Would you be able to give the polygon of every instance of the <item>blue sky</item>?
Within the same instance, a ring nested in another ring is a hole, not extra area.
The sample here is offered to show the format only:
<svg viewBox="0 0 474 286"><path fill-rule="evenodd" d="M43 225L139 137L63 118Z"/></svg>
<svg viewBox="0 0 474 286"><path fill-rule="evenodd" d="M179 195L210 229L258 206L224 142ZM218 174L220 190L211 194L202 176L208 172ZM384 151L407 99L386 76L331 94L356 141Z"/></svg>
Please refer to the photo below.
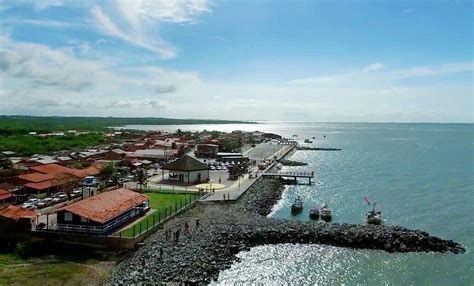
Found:
<svg viewBox="0 0 474 286"><path fill-rule="evenodd" d="M64 1L60 0L0 1L0 114L115 116L146 116L265 120L318 121L461 122L474 122L473 50L473 1L211 1L207 0L103 1Z"/></svg>

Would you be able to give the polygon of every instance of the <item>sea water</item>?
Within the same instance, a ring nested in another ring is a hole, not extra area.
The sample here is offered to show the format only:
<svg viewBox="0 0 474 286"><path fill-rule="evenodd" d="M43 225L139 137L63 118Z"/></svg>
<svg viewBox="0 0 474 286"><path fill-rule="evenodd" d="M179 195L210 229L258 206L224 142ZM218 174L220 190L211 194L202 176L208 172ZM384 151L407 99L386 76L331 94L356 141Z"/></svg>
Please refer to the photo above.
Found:
<svg viewBox="0 0 474 286"><path fill-rule="evenodd" d="M329 246L288 244L259 246L238 254L240 261L220 273L218 283L312 284L469 285L474 285L474 149L474 124L401 124L339 123L281 123L269 122L252 125L139 126L140 129L175 131L178 127L184 130L215 130L228 131L237 130L274 132L290 138L295 134L299 140L310 139L314 142L308 146L341 148L343 151L296 151L290 159L309 163L304 167L285 167L285 170L314 170L316 175L314 184L308 186L303 179L300 185L288 186L270 215L276 218L294 220L308 220L308 212L310 207L321 207L325 202L332 208L334 223L364 223L364 215L370 208L362 198L367 197L371 203L376 202L378 209L382 211L386 224L424 230L435 236L456 241L466 246L467 252L460 255L448 253L387 253L383 251L361 250ZM290 212L290 205L298 194L304 199L305 210L295 217Z"/></svg>

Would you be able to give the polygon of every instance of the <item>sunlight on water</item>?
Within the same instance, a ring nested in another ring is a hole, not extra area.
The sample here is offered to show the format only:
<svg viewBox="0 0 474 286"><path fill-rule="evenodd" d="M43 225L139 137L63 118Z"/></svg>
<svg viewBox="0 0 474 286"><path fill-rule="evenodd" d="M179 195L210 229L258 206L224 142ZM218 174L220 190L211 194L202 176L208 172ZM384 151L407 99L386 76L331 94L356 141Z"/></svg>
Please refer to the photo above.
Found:
<svg viewBox="0 0 474 286"><path fill-rule="evenodd" d="M259 130L281 134L288 137L298 134L302 144L304 139L315 137L313 145L320 147L335 147L344 149L339 152L324 152L298 151L290 159L310 163L304 167L284 167L284 170L308 169L316 172L316 183L311 186L307 185L287 186L281 200L274 207L269 216L282 219L309 220L308 213L309 208L327 203L333 209L333 222L364 223L364 215L368 208L363 201L364 196L377 203L383 214L387 224L424 230L436 236L457 241L465 245L469 251L463 255L441 254L391 254L380 251L357 250L317 245L272 245L260 246L239 254L240 262L234 263L232 267L220 273L218 283L229 284L302 284L439 285L474 285L474 221L473 217L474 191L474 124L373 124L299 123L276 123L270 124L227 126L218 125L192 126L193 130ZM304 211L296 216L290 214L290 205L298 194L304 199ZM167 127L173 132L177 127Z"/></svg>

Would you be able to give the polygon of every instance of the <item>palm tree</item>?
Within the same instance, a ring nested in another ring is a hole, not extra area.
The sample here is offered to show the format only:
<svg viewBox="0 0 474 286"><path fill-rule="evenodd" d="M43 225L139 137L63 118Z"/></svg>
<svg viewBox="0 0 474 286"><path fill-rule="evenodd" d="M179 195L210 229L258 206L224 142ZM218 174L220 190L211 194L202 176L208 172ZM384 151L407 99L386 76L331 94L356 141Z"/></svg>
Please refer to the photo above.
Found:
<svg viewBox="0 0 474 286"><path fill-rule="evenodd" d="M135 174L134 177L135 181L140 185L140 192L142 192L142 186L147 184L147 174L145 170L146 169L141 168L139 169L137 169Z"/></svg>
<svg viewBox="0 0 474 286"><path fill-rule="evenodd" d="M114 187L116 187L120 185L120 181L121 177L119 173L115 171L114 174L113 172L110 178Z"/></svg>

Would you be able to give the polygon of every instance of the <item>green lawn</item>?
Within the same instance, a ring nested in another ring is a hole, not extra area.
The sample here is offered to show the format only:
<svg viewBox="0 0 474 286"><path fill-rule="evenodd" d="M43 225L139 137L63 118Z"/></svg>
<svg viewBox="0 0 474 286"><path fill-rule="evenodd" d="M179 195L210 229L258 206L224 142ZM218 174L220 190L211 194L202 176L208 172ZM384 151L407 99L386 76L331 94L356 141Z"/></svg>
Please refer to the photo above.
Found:
<svg viewBox="0 0 474 286"><path fill-rule="evenodd" d="M177 205L179 210L181 205L184 206L187 202L189 205L191 198L195 199L197 195L181 194L158 193L154 192L144 192L150 198L149 202L152 209L156 209L156 212L152 213L142 220L139 224L135 224L135 235L137 235L141 227L142 232L147 228L147 220L148 222L148 227L152 227L153 222L157 223L159 218L163 219L165 215L165 209L168 217L170 213L170 207L173 214ZM121 235L127 237L133 237L133 225L122 232Z"/></svg>
<svg viewBox="0 0 474 286"><path fill-rule="evenodd" d="M12 254L4 254L0 253L0 285L101 285L104 278L111 269L115 263L108 261L101 261L88 259L77 262L73 261L66 261L58 257L53 255L31 258L22 259Z"/></svg>

